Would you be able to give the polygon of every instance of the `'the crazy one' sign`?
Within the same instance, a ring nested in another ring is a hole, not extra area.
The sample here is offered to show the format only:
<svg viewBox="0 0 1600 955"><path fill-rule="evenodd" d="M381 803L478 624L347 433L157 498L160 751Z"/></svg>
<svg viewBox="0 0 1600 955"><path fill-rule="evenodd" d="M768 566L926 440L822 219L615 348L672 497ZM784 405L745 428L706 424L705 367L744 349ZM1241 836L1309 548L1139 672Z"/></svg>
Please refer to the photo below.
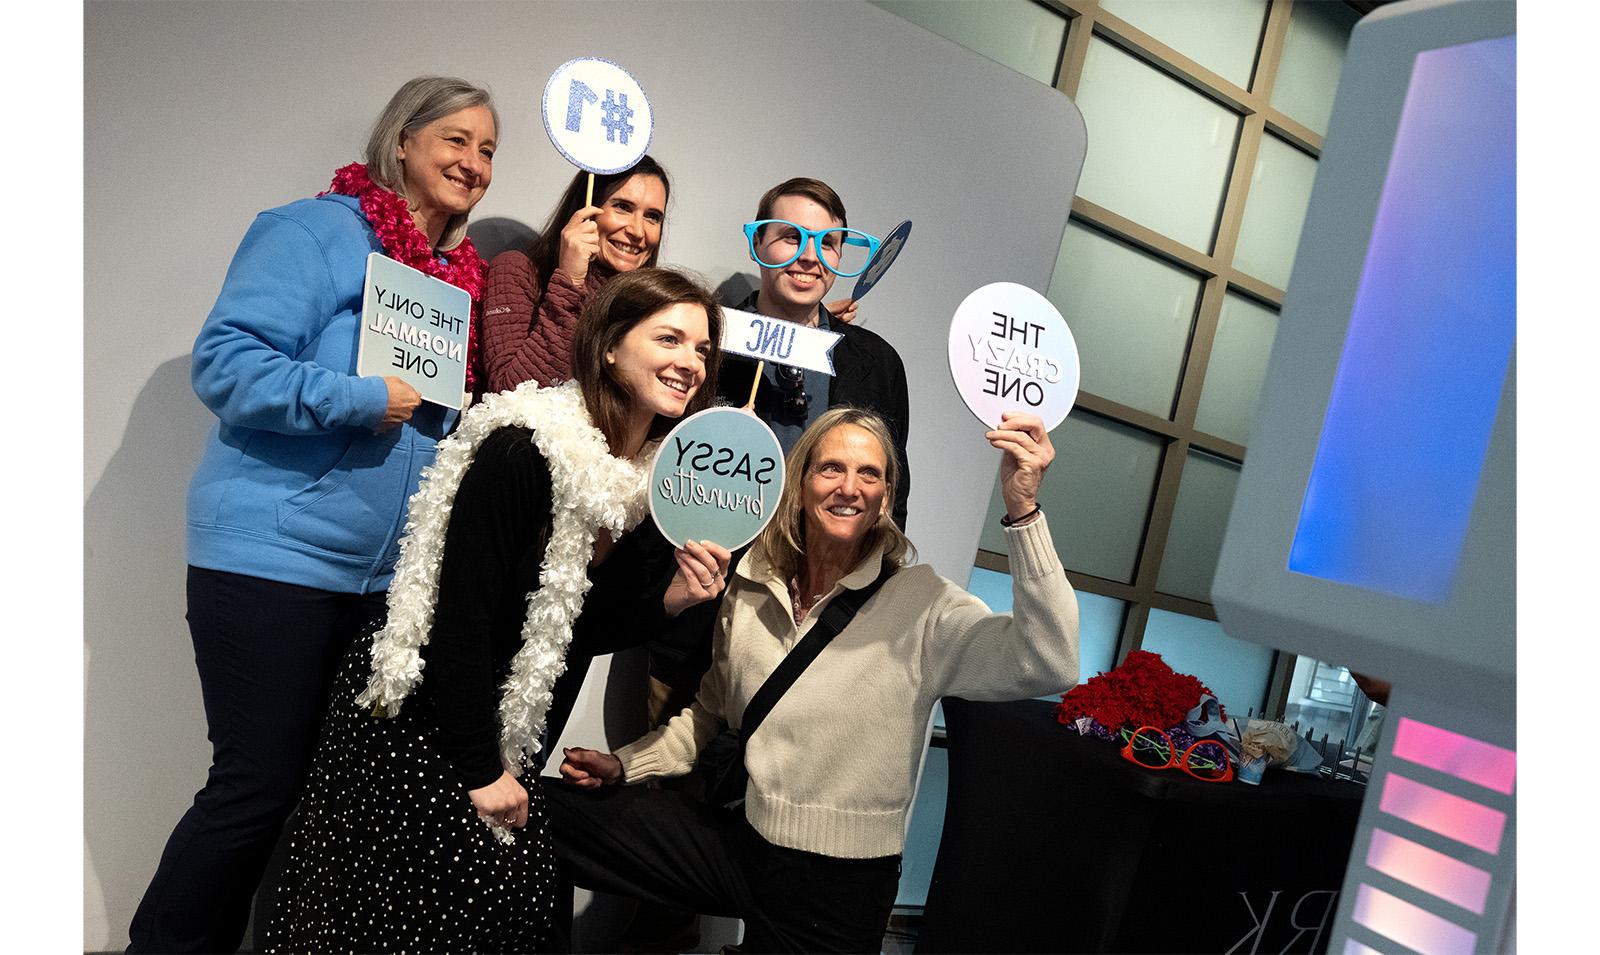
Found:
<svg viewBox="0 0 1600 955"><path fill-rule="evenodd" d="M951 320L947 357L956 388L971 411L991 429L997 426L1004 411L1027 411L1039 416L1047 429L1054 429L1067 415L1075 402L1079 381L1079 360L1075 342L1062 316L1046 298L1032 289L1015 283L1001 282L982 286L964 299Z"/></svg>

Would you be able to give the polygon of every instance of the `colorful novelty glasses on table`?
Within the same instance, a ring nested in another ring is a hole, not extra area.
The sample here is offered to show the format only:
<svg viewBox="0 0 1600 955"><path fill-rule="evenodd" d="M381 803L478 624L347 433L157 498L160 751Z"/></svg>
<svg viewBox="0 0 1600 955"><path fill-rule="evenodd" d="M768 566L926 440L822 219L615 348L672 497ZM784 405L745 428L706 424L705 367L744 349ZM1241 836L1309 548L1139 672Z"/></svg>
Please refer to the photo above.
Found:
<svg viewBox="0 0 1600 955"><path fill-rule="evenodd" d="M1150 726L1144 726L1132 731L1124 728L1121 734L1126 743L1120 752L1123 758L1144 768L1158 770L1177 767L1196 779L1209 782L1228 782L1234 778L1232 763L1227 748L1220 742L1210 739L1199 739L1178 757L1174 743L1165 731Z"/></svg>
<svg viewBox="0 0 1600 955"><path fill-rule="evenodd" d="M839 277L853 277L862 274L871 262L881 243L880 239L860 230L838 227L821 230L810 230L788 220L766 219L746 223L743 228L749 245L751 257L763 268L773 269L786 267L799 259L808 242L812 244L819 263ZM764 226L768 231L758 240Z"/></svg>

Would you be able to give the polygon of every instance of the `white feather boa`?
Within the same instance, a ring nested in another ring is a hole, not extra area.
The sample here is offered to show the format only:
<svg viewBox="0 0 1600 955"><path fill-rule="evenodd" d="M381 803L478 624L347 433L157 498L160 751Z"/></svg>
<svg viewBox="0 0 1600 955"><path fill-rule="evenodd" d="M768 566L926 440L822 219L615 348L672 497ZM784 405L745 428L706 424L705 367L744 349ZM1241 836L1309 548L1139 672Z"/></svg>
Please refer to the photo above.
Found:
<svg viewBox="0 0 1600 955"><path fill-rule="evenodd" d="M392 716L422 677L421 646L429 640L449 515L459 484L483 439L505 425L532 428L534 443L549 465L553 502L550 539L543 556L538 589L529 594L521 641L499 703L501 761L507 771L518 776L539 749L553 684L565 668L566 651L591 582L586 573L599 527L609 529L615 539L635 527L647 513L648 466L658 442L649 442L632 461L613 456L602 433L592 423L575 382L542 389L530 381L509 392L492 395L466 412L458 431L437 446L437 456L411 500L398 561L387 599L388 615L372 646L373 676L356 703L364 708L378 704Z"/></svg>

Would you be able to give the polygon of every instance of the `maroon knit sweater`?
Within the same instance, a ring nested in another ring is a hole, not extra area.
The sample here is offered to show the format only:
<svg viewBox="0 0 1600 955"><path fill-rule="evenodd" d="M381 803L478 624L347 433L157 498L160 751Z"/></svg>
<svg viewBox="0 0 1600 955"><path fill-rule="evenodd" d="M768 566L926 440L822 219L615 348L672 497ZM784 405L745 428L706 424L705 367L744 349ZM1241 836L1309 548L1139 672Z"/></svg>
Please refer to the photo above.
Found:
<svg viewBox="0 0 1600 955"><path fill-rule="evenodd" d="M557 268L547 283L541 283L530 257L524 250L509 250L493 258L486 275L480 347L489 393L509 390L530 379L545 387L571 378L572 340L582 306L616 273L597 259L591 263L583 288L575 287L565 273Z"/></svg>

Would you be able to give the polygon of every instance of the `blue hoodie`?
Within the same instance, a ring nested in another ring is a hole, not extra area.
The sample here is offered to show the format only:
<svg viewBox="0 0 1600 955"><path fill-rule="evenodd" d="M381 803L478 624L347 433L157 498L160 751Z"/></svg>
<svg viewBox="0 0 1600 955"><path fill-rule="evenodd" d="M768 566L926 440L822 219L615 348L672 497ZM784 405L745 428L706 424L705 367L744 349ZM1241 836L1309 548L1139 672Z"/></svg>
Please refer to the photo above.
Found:
<svg viewBox="0 0 1600 955"><path fill-rule="evenodd" d="M328 195L261 212L245 235L193 348L192 383L198 398L219 417L190 484L187 503L188 561L191 565L339 592L366 593L385 590L392 574L408 500L457 413L424 401L408 424L375 434L388 404L384 379L354 375L367 255L383 247L352 196Z"/></svg>

